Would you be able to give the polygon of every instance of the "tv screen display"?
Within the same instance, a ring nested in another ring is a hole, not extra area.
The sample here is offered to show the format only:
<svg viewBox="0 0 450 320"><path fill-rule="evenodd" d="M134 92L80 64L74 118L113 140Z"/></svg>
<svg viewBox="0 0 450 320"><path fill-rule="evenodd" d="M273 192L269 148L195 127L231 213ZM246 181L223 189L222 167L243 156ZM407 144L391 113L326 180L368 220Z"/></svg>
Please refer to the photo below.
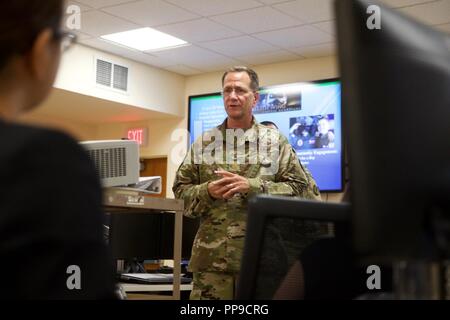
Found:
<svg viewBox="0 0 450 320"><path fill-rule="evenodd" d="M320 81L288 84L260 88L260 99L253 111L255 117L258 122L269 121L275 123L281 132L286 136L296 152L301 163L310 170L318 185L320 190L324 192L343 191L343 158L341 108L341 86L338 78ZM221 124L227 116L224 107L221 93L214 93L200 96L190 96L189 101L189 128L191 144L204 132Z"/></svg>

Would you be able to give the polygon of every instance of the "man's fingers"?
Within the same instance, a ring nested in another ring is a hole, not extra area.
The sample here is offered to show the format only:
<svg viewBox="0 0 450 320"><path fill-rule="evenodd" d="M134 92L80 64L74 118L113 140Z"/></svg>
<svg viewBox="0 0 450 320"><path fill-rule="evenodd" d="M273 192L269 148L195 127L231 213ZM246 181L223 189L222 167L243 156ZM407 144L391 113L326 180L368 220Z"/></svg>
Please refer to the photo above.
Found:
<svg viewBox="0 0 450 320"><path fill-rule="evenodd" d="M231 190L225 194L223 195L224 199L230 199L237 194L241 193L239 189L240 188L235 188Z"/></svg>
<svg viewBox="0 0 450 320"><path fill-rule="evenodd" d="M215 174L226 177L231 177L235 176L235 174L225 171L221 170L217 170L219 171L215 171Z"/></svg>
<svg viewBox="0 0 450 320"><path fill-rule="evenodd" d="M240 191L240 186L239 186L236 184L229 184L227 185L226 185L219 190L216 192L223 195L224 199L226 195L230 198L236 193Z"/></svg>
<svg viewBox="0 0 450 320"><path fill-rule="evenodd" d="M230 184L236 181L236 179L234 178L223 178L219 180L217 180L215 181L215 185L220 185L218 186L226 185Z"/></svg>

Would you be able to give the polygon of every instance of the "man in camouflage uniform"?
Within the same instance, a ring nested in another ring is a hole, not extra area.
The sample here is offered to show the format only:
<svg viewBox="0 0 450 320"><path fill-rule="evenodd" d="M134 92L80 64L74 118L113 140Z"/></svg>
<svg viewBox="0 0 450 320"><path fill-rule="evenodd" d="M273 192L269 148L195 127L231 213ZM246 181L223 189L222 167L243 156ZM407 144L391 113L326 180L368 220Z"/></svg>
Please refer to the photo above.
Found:
<svg viewBox="0 0 450 320"><path fill-rule="evenodd" d="M258 264L257 287L254 298L258 300L265 300L274 298L275 292L279 287L292 265L296 262L300 253L313 242L319 238L325 236L331 236L331 225L327 223L301 220L297 219L282 217L278 217L274 219L268 219L264 231L262 250ZM305 167L303 167L308 181L308 188L305 199L316 200L321 201L319 189L310 171ZM263 121L261 124L276 130L278 130L278 126L272 121Z"/></svg>
<svg viewBox="0 0 450 320"><path fill-rule="evenodd" d="M233 299L243 251L246 226L248 198L261 193L286 196L295 196L316 200L320 194L311 191L310 180L299 162L296 154L285 137L276 130L270 129L257 123L253 116L252 111L258 100L259 79L253 70L243 67L235 67L225 73L222 80L224 105L228 116L222 125L203 134L194 144L177 172L173 188L176 197L185 201L185 216L201 219L200 226L194 241L189 269L193 272L194 278L191 299Z"/></svg>

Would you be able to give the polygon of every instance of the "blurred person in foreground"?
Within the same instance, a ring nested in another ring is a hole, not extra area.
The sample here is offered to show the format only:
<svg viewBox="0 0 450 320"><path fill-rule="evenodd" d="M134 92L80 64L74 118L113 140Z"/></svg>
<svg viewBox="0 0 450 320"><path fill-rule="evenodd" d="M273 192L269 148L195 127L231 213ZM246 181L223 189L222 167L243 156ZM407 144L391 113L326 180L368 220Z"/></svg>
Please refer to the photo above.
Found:
<svg viewBox="0 0 450 320"><path fill-rule="evenodd" d="M50 130L18 124L16 120L19 115L35 108L49 95L58 69L62 48L74 40L74 36L62 30L63 0L15 0L3 2L0 12L0 182L0 273L4 275L0 297L11 299L115 299L112 261L103 240L102 231L101 188L93 164L75 140L65 134Z"/></svg>

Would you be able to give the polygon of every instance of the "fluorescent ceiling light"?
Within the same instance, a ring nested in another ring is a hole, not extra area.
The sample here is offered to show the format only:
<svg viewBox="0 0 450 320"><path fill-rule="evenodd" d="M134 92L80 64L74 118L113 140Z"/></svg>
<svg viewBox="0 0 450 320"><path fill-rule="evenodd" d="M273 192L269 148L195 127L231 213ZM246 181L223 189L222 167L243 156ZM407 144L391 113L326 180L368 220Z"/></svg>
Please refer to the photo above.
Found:
<svg viewBox="0 0 450 320"><path fill-rule="evenodd" d="M150 28L142 28L123 32L107 35L101 36L101 38L117 44L141 51L152 51L176 47L181 46L188 44L187 42L172 36Z"/></svg>

